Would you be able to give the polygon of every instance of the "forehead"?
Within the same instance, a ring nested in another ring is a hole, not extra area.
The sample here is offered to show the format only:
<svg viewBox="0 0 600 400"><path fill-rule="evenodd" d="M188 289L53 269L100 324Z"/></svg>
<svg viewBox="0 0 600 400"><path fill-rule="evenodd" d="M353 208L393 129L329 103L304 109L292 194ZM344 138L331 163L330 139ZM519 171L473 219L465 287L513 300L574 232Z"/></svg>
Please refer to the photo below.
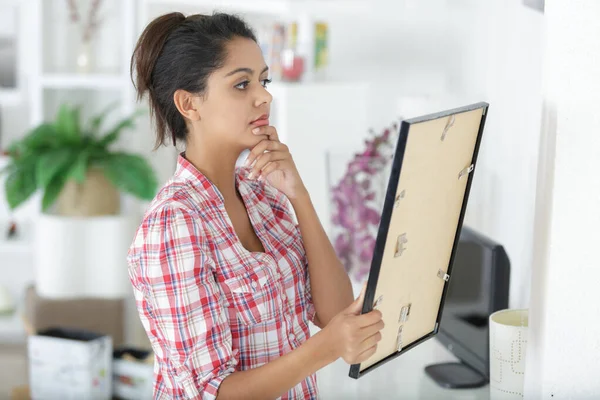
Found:
<svg viewBox="0 0 600 400"><path fill-rule="evenodd" d="M265 66L264 58L261 49L257 43L250 39L237 37L230 41L226 46L227 52L227 57L224 65L224 69L239 68L251 68L258 72L262 71ZM230 71L223 71L226 73Z"/></svg>

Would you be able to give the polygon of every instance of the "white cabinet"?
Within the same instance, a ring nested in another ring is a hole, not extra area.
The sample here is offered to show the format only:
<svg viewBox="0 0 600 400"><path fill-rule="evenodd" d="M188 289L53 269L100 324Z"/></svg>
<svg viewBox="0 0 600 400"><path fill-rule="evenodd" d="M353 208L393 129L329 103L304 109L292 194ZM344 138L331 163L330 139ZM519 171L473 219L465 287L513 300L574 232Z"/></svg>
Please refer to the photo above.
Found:
<svg viewBox="0 0 600 400"><path fill-rule="evenodd" d="M109 0L101 3L98 13L99 24L88 45L81 39L85 25L89 19L89 7L93 2L72 2L78 6L77 13L81 22L74 24L71 20L72 14L69 9L68 3L61 0L31 0L28 9L31 33L30 70L28 81L30 110L30 126L35 126L44 121L53 119L58 108L63 101L73 104L84 103L82 114L83 119L105 108L108 103L117 102L123 116L131 114L135 108L135 94L129 76L129 61L133 50L136 33L135 0ZM81 65L82 57L88 60L86 68Z"/></svg>
<svg viewBox="0 0 600 400"><path fill-rule="evenodd" d="M21 102L28 111L28 128L32 128L45 121L52 121L62 103L82 104L81 116L84 125L88 118L102 111L110 104L117 103L117 110L107 120L107 125L112 123L111 117L117 119L133 113L136 107L134 90L129 77L129 61L133 49L136 32L135 0L107 0L101 3L99 18L102 19L95 40L86 53L90 55L91 67L84 71L78 67L77 58L83 50L76 44L81 31L76 29L70 21L69 2L62 0L12 0L8 2L20 6L19 19L21 26L18 39L19 53L27 56L20 59L19 72L26 81L18 94L0 92L0 101L4 104ZM0 203L0 267L3 272L0 278L0 285L8 288L18 306L22 304L24 289L35 280L33 231L40 212L40 196L36 195L14 213L9 212L4 196L2 183ZM25 337L21 317L18 313L11 316L0 316L0 341L22 341ZM5 240L7 222L13 218L25 235L22 240L12 241ZM90 1L77 1L81 20L88 20ZM120 143L133 137L126 134ZM137 142L133 141L132 148L137 151ZM7 162L5 157L0 164Z"/></svg>

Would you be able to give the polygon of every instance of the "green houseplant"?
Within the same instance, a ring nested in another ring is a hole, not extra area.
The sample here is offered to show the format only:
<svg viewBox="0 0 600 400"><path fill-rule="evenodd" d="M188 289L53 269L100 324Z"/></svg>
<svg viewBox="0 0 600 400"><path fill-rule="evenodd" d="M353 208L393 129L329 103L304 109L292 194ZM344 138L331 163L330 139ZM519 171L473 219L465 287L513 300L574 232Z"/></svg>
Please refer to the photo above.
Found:
<svg viewBox="0 0 600 400"><path fill-rule="evenodd" d="M40 189L43 193L41 208L45 212L52 210L59 215L84 216L117 214L120 210L119 192L129 193L140 199L149 200L154 197L157 187L157 181L154 171L146 160L139 155L113 150L112 146L124 130L132 128L138 114L122 119L113 127L105 132L101 132L103 122L113 107L95 116L84 126L80 117L80 107L63 104L56 115L55 121L41 124L33 129L22 139L12 144L8 150L9 164L2 172L7 174L5 185L6 199L10 209L15 209Z"/></svg>

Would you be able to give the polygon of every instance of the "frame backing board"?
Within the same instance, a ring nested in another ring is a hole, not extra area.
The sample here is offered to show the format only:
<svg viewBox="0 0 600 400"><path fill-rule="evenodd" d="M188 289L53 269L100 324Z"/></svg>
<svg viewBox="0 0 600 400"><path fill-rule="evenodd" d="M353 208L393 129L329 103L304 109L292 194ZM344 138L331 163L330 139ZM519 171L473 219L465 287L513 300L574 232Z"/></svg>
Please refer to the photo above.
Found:
<svg viewBox="0 0 600 400"><path fill-rule="evenodd" d="M365 294L362 313L368 313L375 308L381 311L385 325L376 353L360 364L352 364L349 377L357 378L391 360L437 334L453 261L461 229L488 108L487 102L472 105L418 118L402 121L388 186Z"/></svg>

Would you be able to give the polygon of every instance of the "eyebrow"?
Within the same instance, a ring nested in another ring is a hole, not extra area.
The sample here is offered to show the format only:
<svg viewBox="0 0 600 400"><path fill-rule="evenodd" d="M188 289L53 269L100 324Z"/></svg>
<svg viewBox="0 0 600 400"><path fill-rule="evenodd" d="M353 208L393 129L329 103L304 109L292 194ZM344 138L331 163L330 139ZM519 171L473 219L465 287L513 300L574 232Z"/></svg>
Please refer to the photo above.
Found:
<svg viewBox="0 0 600 400"><path fill-rule="evenodd" d="M225 75L227 77L228 77L237 73L244 72L252 75L253 73L254 75L254 70L250 68L238 68L234 70ZM269 67L267 66L261 71L261 75L265 72L269 70Z"/></svg>

